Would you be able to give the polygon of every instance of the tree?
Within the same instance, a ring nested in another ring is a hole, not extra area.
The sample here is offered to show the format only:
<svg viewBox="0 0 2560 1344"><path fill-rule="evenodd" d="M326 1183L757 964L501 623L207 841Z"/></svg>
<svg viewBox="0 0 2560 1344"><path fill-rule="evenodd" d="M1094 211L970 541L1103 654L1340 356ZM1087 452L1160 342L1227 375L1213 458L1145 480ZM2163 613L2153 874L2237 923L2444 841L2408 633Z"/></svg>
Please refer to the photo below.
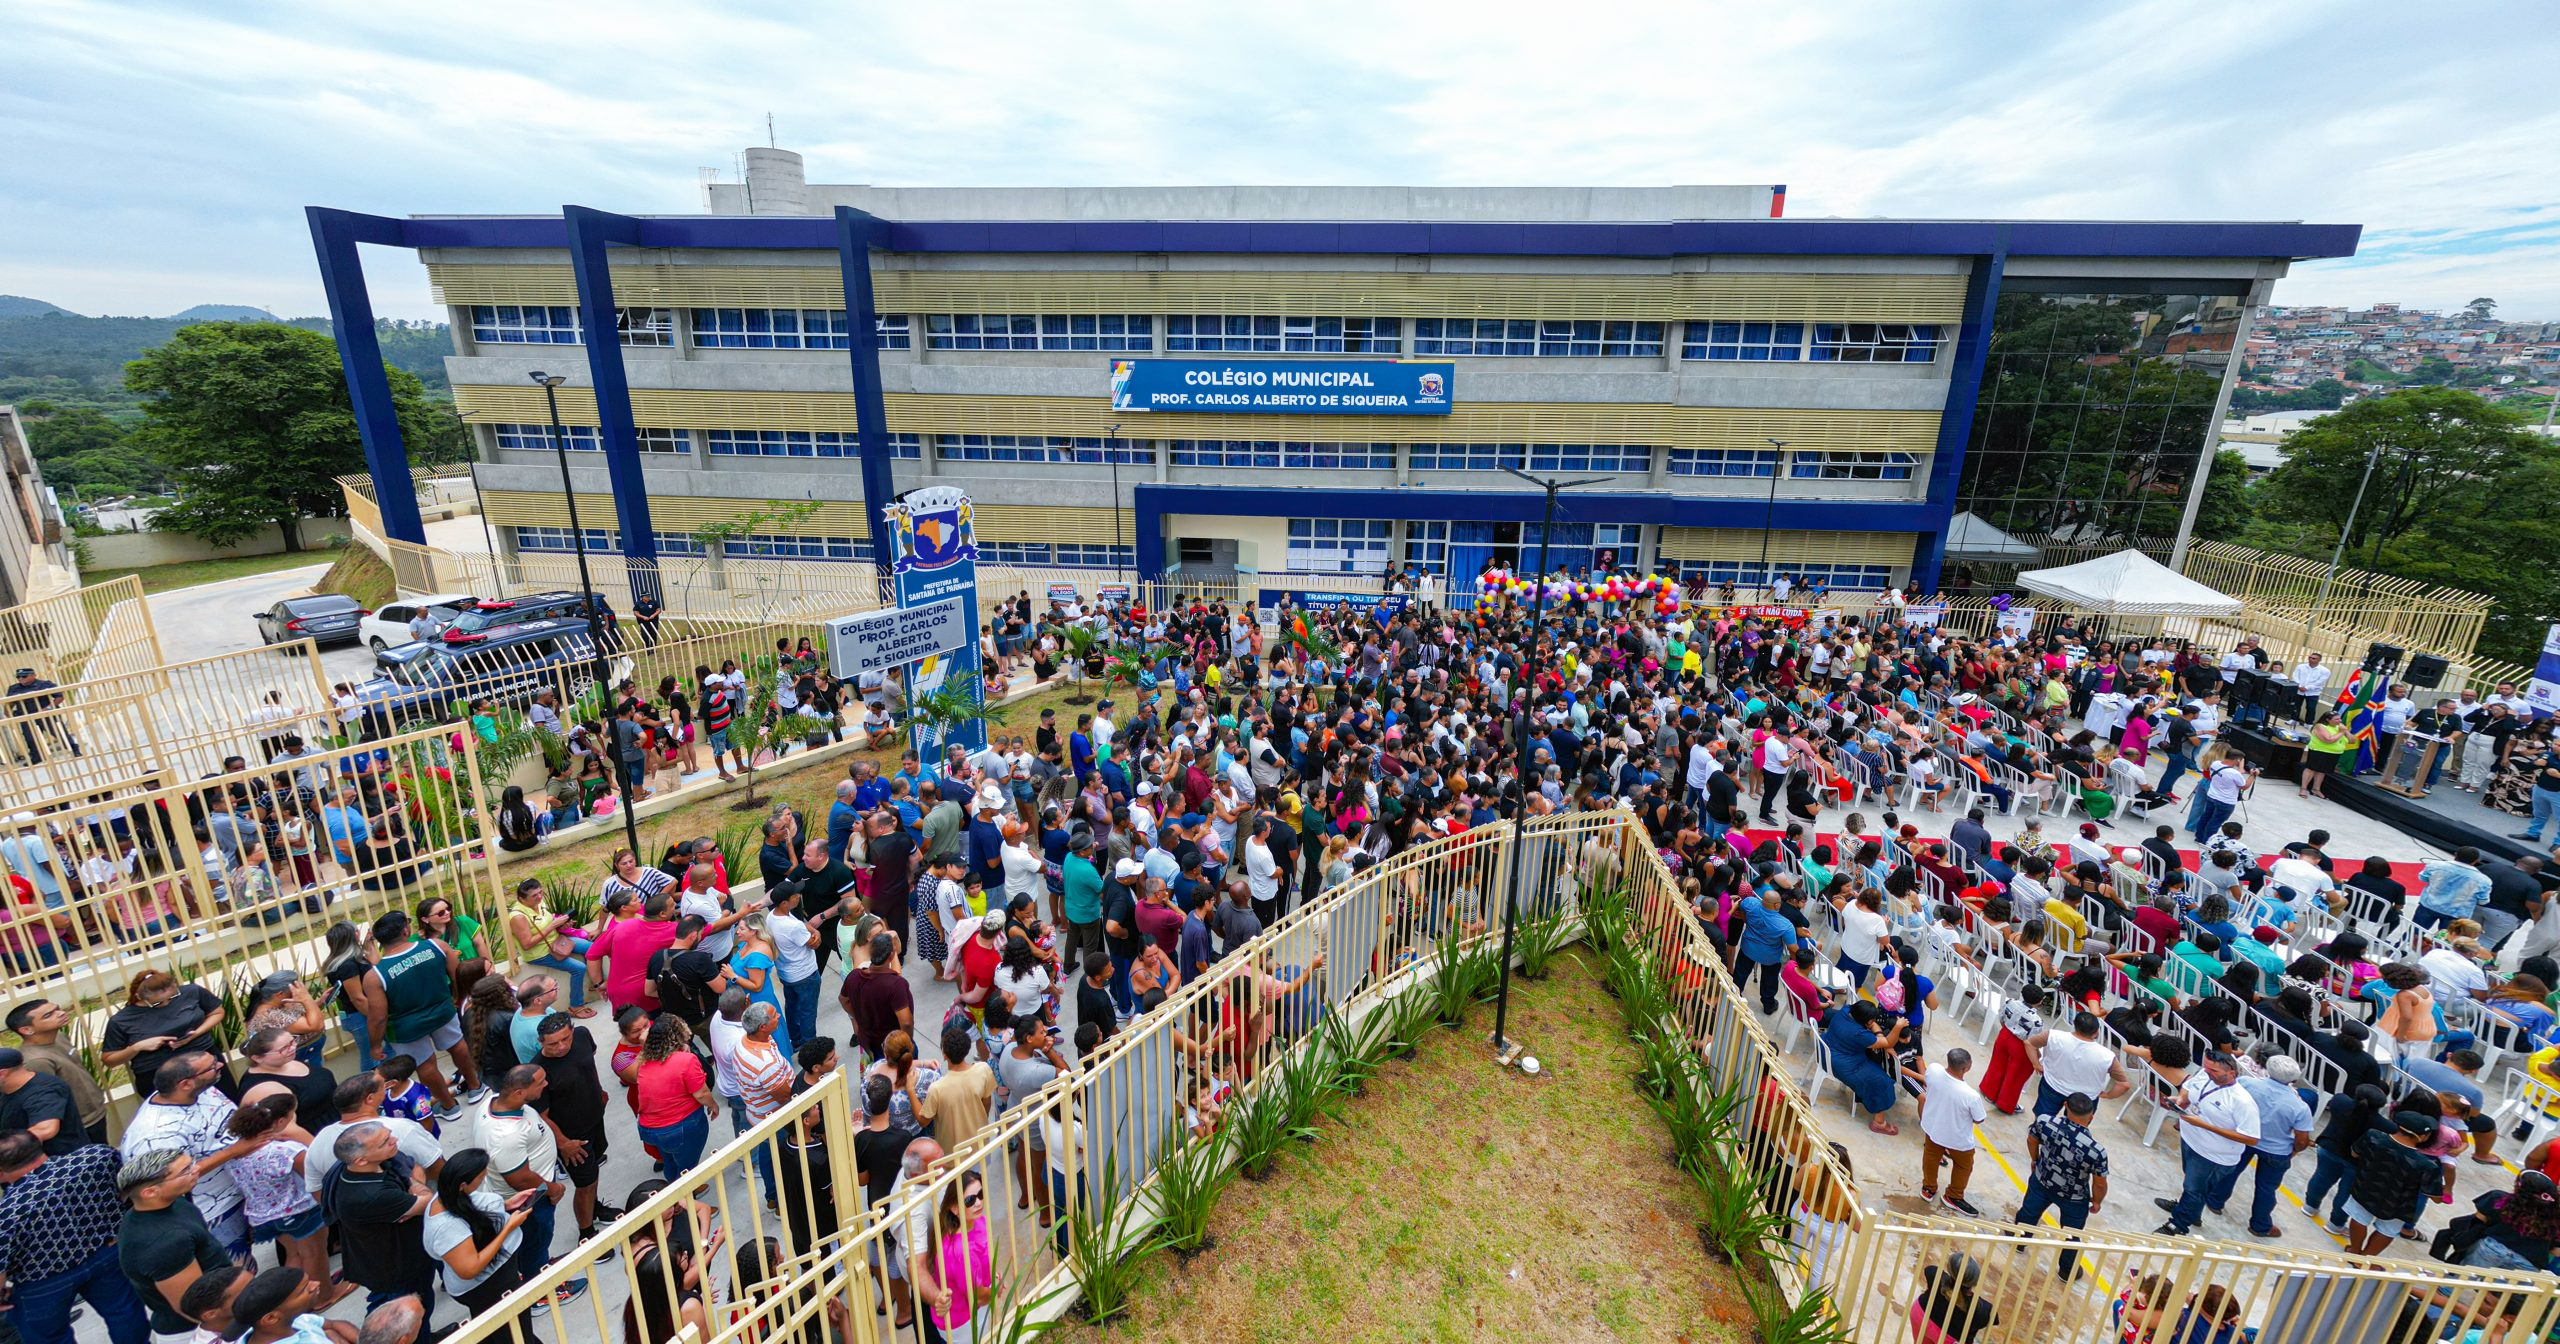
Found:
<svg viewBox="0 0 2560 1344"><path fill-rule="evenodd" d="M162 526L220 544L235 542L270 522L280 527L288 552L302 549L299 518L335 510L343 503L336 477L364 470L365 462L335 343L325 334L280 323L192 323L126 366L126 386L144 399L145 422L136 436L175 484L177 503L161 515ZM387 369L395 412L404 438L431 443L438 432L434 409L414 375Z"/></svg>
<svg viewBox="0 0 2560 1344"><path fill-rule="evenodd" d="M2247 461L2239 452L2227 448L2216 451L2205 483L2193 534L2202 540L2232 540L2238 538L2249 525L2252 512L2252 492Z"/></svg>
<svg viewBox="0 0 2560 1344"><path fill-rule="evenodd" d="M2486 323L2494 320L2495 311L2498 305L2494 298L2486 297L2479 297L2471 300L2465 305L2464 316L2473 321Z"/></svg>
<svg viewBox="0 0 2560 1344"><path fill-rule="evenodd" d="M2371 448L2380 444L2382 453L2349 540L2349 549L2388 545L2417 532L2475 536L2504 521L2540 515L2560 480L2560 448L2523 428L2519 417L2462 390L2420 387L2368 398L2310 423L2287 440L2287 461L2263 483L2260 510L2270 515L2321 523L2332 542L2347 523Z"/></svg>
<svg viewBox="0 0 2560 1344"><path fill-rule="evenodd" d="M45 403L32 403L20 408L26 416L30 446L49 483L91 494L145 491L158 483L161 474L147 452L132 442L129 428L122 422L92 407L60 407Z"/></svg>

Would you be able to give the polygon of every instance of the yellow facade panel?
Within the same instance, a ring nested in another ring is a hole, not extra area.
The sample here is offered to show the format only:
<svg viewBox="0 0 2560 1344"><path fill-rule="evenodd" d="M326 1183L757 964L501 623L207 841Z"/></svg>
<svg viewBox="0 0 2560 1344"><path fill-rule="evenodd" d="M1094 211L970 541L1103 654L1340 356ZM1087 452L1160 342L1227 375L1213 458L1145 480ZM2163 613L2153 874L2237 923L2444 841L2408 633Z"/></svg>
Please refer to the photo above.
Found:
<svg viewBox="0 0 2560 1344"><path fill-rule="evenodd" d="M713 523L734 520L757 510L774 507L777 501L743 498L688 496L651 496L651 522L654 531L688 533ZM484 514L495 525L569 526L568 509L559 493L490 490L482 492ZM865 536L868 528L867 513L860 501L821 501L816 512L790 528L776 525L762 530L809 536ZM582 493L576 497L581 523L590 528L619 526L611 496Z"/></svg>
<svg viewBox="0 0 2560 1344"><path fill-rule="evenodd" d="M876 305L884 313L1199 313L1689 320L1742 319L1955 322L1961 317L1964 281L1959 275L1771 273L1693 273L1653 276L1460 274L1434 272L1076 271L875 270ZM612 271L617 300L626 306L844 307L841 275L833 266L793 267L630 265ZM436 263L428 271L439 300L451 304L573 303L577 300L567 267Z"/></svg>

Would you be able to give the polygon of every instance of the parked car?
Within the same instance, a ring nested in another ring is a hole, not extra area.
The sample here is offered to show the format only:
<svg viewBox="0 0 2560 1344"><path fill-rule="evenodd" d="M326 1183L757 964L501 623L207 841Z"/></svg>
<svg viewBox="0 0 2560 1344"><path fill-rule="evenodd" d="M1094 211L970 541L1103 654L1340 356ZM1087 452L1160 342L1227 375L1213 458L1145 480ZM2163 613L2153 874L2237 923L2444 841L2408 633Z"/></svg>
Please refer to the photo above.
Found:
<svg viewBox="0 0 2560 1344"><path fill-rule="evenodd" d="M361 622L361 632L365 643L378 654L390 648L416 641L409 625L422 610L437 623L439 631L476 605L479 599L469 594L436 594L415 598L400 598L378 609Z"/></svg>
<svg viewBox="0 0 2560 1344"><path fill-rule="evenodd" d="M538 690L565 682L571 704L593 687L592 661L595 655L588 621L550 617L492 630L460 645L437 641L396 646L378 655L379 673L354 688L368 736L384 736L414 724L455 722L467 715L467 702L485 695L504 705L527 705ZM627 660L609 668L615 679L629 674Z"/></svg>
<svg viewBox="0 0 2560 1344"><path fill-rule="evenodd" d="M284 598L255 617L263 645L275 645L307 638L320 645L358 641L362 619L372 614L353 599L339 594L316 594Z"/></svg>
<svg viewBox="0 0 2560 1344"><path fill-rule="evenodd" d="M448 644L463 644L500 629L535 621L555 619L578 619L586 615L601 620L608 648L614 643L616 619L608 602L600 595L595 598L593 613L587 612L581 593L563 590L492 600L477 600L441 631L441 638Z"/></svg>

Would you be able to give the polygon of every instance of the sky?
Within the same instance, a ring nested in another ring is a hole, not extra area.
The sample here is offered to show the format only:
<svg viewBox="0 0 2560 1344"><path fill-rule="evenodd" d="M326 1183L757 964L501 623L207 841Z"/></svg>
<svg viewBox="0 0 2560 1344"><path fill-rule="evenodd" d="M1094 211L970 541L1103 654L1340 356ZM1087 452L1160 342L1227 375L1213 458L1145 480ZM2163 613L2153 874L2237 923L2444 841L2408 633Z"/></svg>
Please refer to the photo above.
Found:
<svg viewBox="0 0 2560 1344"><path fill-rule="evenodd" d="M2560 110L2540 95L2560 57L2560 8L2490 1L2460 10L2290 0L2237 5L2004 3L1629 4L1413 3L732 5L657 0L331 4L228 0L222 5L13 0L0 124L11 181L0 197L0 289L85 312L162 315L204 302L253 304L287 316L325 312L302 209L315 203L385 214L546 213L570 202L633 214L699 212L703 168L734 181L737 151L767 138L805 154L811 181L910 185L1278 184L1617 185L1785 183L1789 216L2291 219L2365 225L2358 257L2297 266L2275 301L2451 308L2488 295L2508 318L2560 320ZM381 315L441 318L412 259L375 249L366 260Z"/></svg>

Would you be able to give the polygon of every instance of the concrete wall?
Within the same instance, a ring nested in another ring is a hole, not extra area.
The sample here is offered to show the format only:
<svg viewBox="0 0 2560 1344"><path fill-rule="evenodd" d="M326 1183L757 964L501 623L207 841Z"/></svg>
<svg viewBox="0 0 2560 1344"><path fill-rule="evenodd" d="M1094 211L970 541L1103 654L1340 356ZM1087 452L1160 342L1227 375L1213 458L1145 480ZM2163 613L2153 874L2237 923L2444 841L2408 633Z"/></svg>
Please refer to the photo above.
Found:
<svg viewBox="0 0 2560 1344"><path fill-rule="evenodd" d="M237 556L277 555L285 550L281 531L271 523L235 545L217 546L192 536L171 532L117 533L83 539L90 552L92 568L136 568ZM316 564L333 558L324 545L328 535L352 536L351 526L345 518L306 518L301 521L302 542Z"/></svg>
<svg viewBox="0 0 2560 1344"><path fill-rule="evenodd" d="M891 220L1193 220L1646 221L1768 217L1775 189L1767 185L1686 185L1643 187L1192 186L911 188L807 183L796 153L749 149L749 184L714 183L705 188L711 214L830 213L836 205L849 205Z"/></svg>

